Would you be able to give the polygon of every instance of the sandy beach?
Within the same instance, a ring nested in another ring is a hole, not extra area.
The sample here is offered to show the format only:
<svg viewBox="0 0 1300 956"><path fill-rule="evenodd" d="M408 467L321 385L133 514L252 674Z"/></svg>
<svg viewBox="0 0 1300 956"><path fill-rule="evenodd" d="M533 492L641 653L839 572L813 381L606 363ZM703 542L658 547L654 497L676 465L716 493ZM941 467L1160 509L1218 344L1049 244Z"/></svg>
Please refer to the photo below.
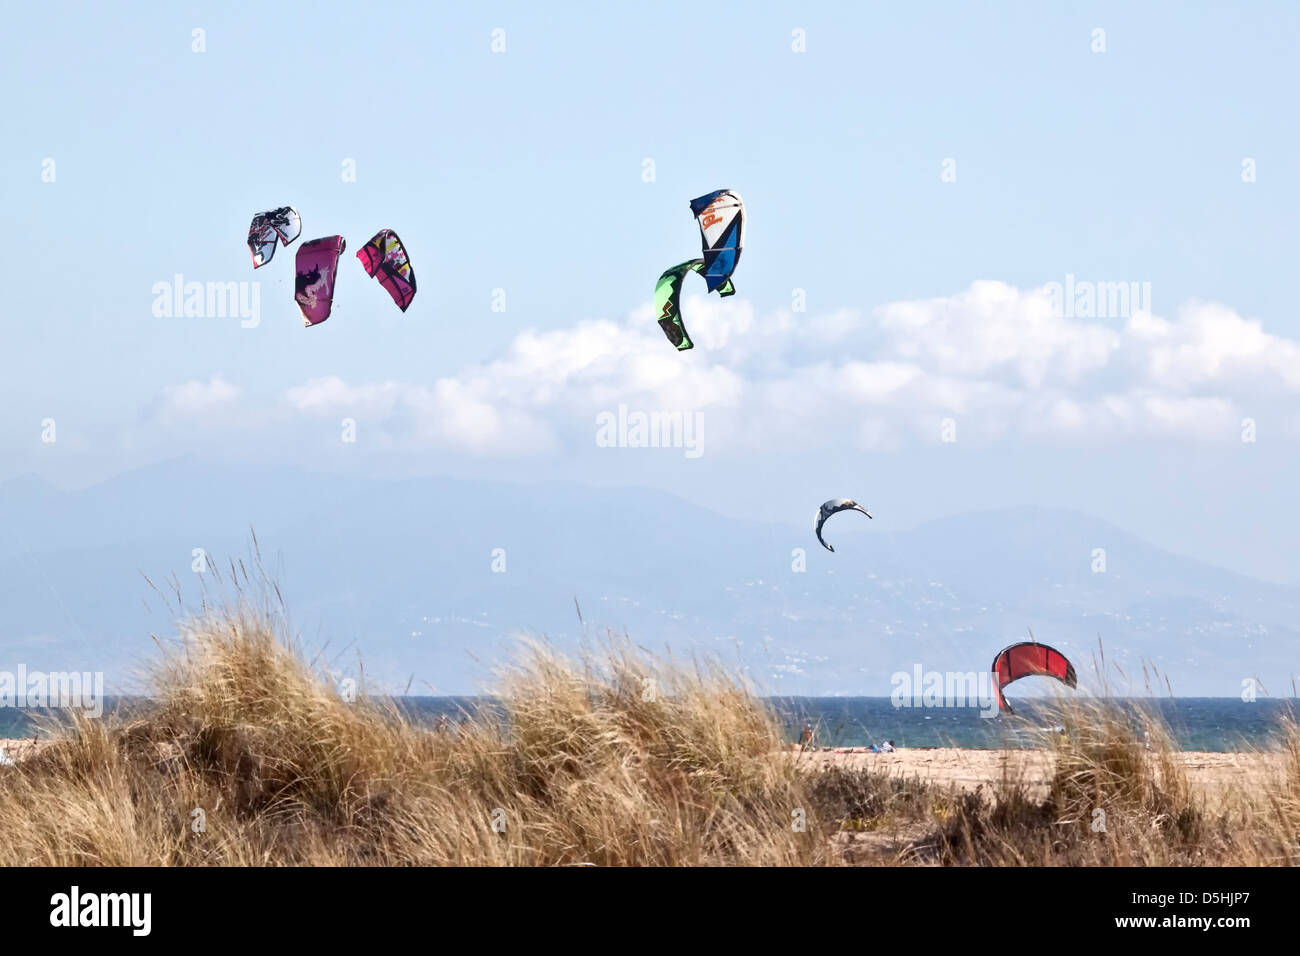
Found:
<svg viewBox="0 0 1300 956"><path fill-rule="evenodd" d="M36 753L44 744L44 740L34 740L30 738L0 738L0 749L12 762L18 762Z"/></svg>
<svg viewBox="0 0 1300 956"><path fill-rule="evenodd" d="M849 752L792 752L789 756L812 771L830 766L861 767L906 777L912 777L941 786L953 786L970 791L980 785L992 785L1006 777L1023 779L1033 790L1045 789L1054 765L1053 752L1049 750L986 750L947 748L903 749L891 753ZM1183 752L1176 755L1186 770L1189 782L1209 795L1230 785L1241 785L1254 778L1262 779L1281 774L1284 768L1284 754L1263 752L1221 753L1203 752Z"/></svg>
<svg viewBox="0 0 1300 956"><path fill-rule="evenodd" d="M908 748L889 753L872 753L861 749L799 752L794 748L782 754L810 772L833 766L864 768L947 787L972 790L981 785L992 786L1005 779L1022 779L1038 796L1046 788L1054 765L1054 756L1051 750L1012 749ZM1208 794L1233 785L1247 785L1252 780L1276 779L1285 772L1285 755L1274 752L1207 752L1187 751L1175 755L1186 771L1190 784ZM48 741L29 738L0 738L0 750L16 763L38 752Z"/></svg>

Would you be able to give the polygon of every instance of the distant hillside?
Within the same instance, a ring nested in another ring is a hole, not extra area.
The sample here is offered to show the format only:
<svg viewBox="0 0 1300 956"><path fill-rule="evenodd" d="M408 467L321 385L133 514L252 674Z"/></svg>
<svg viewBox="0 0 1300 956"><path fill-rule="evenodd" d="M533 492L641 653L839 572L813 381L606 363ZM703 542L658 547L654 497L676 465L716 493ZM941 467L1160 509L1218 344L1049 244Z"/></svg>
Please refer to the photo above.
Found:
<svg viewBox="0 0 1300 956"><path fill-rule="evenodd" d="M351 663L360 652L368 673L401 688L412 675L422 692L472 692L509 637L523 630L568 644L610 626L652 648L709 649L744 663L767 690L777 693L887 695L896 670L983 670L1000 647L1033 632L1074 655L1081 674L1089 673L1097 637L1141 687L1139 659L1155 659L1181 695L1236 696L1245 677L1261 676L1273 693L1285 692L1296 666L1298 589L1258 581L1164 552L1100 520L1075 512L1026 508L958 515L898 533L881 533L859 515L837 515L826 529L837 553L822 551L809 528L813 507L779 526L726 518L662 492L553 483L497 484L441 479L387 481L331 478L286 470L266 474L216 469L184 461L141 470L77 493L63 493L31 477L0 483L0 668L95 669L121 681L149 651L149 633L170 634L170 620L141 573L158 582L174 571L188 599L200 596L190 554L201 546L217 561L248 555L252 525L304 639ZM493 572L494 548L504 550L505 573ZM1097 548L1105 550L1105 573L1092 571ZM803 548L807 571L791 570Z"/></svg>

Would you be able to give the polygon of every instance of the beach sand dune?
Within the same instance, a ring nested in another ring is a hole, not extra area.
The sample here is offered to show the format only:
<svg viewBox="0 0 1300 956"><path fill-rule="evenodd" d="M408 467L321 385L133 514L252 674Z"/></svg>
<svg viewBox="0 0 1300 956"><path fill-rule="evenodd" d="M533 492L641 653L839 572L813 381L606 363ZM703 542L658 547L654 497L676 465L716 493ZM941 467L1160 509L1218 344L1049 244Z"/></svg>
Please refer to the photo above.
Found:
<svg viewBox="0 0 1300 956"><path fill-rule="evenodd" d="M972 790L981 785L992 787L1006 779L1024 781L1034 796L1041 797L1046 790L1055 766L1055 753L1050 750L1011 749L991 750L948 748L900 749L892 753L848 752L792 752L789 756L811 771L835 765L849 769L861 768L963 790ZM1248 786L1251 780L1275 779L1284 772L1285 755L1277 752L1180 752L1172 755L1184 767L1189 785L1209 796L1240 786Z"/></svg>

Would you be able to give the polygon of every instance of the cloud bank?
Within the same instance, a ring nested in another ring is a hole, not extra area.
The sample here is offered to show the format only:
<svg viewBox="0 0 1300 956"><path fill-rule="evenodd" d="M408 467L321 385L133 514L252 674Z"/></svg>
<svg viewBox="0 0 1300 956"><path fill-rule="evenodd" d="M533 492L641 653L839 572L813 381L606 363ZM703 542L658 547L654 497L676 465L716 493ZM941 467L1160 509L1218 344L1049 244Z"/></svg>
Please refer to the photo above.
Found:
<svg viewBox="0 0 1300 956"><path fill-rule="evenodd" d="M428 383L387 381L350 383L336 377L315 378L286 390L282 399L290 417L330 420L352 417L383 433L387 443L483 456L530 455L593 442L596 415L624 405L646 411L701 413L707 417L710 451L794 450L847 443L874 451L946 440L986 442L1008 437L1034 441L1091 442L1156 438L1203 442L1241 441L1243 419L1287 420L1300 387L1300 342L1266 333L1261 324L1219 304L1191 302L1167 319L1142 311L1117 319L1066 318L1046 287L1025 291L997 281L979 281L954 296L886 304L867 315L847 309L818 317L782 311L760 316L744 301L688 296L682 311L697 348L681 354L671 348L646 305L620 321L590 319L561 330L521 330L501 356ZM169 389L166 405L172 415L236 399L237 390L216 378Z"/></svg>

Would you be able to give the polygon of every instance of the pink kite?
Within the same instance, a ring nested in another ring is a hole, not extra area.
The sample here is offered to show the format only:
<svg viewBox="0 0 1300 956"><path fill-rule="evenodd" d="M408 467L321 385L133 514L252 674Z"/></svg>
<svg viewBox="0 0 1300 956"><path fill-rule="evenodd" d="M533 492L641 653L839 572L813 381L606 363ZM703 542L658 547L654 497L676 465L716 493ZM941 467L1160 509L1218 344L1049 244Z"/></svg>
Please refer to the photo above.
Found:
<svg viewBox="0 0 1300 956"><path fill-rule="evenodd" d="M298 248L296 259L295 299L298 304L306 326L310 326L324 322L330 316L338 259L346 246L344 238L338 235L309 241Z"/></svg>
<svg viewBox="0 0 1300 956"><path fill-rule="evenodd" d="M416 281L408 255L399 237L390 229L385 228L380 231L356 253L367 274L377 279L404 313L410 305L416 292Z"/></svg>

